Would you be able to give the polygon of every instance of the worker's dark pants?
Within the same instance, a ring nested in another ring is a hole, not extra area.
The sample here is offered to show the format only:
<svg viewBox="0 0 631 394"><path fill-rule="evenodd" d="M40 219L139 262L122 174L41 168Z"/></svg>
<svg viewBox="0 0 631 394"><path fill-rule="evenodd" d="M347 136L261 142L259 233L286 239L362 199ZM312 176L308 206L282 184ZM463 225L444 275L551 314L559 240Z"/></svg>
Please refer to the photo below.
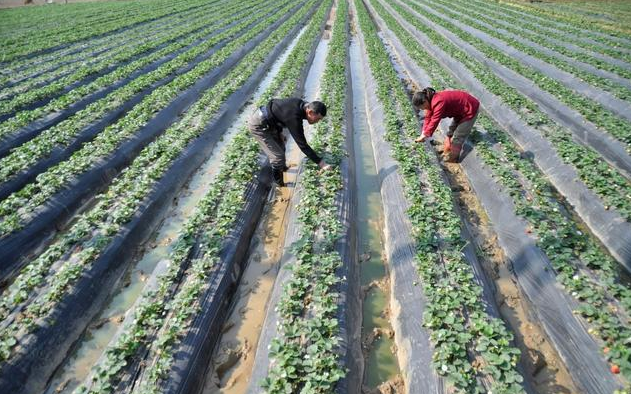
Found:
<svg viewBox="0 0 631 394"><path fill-rule="evenodd" d="M452 138L451 145L463 146L464 142L471 132L478 115L479 110L472 119L459 123L453 120L450 126L449 125L448 137Z"/></svg>
<svg viewBox="0 0 631 394"><path fill-rule="evenodd" d="M282 173L285 167L285 146L281 134L282 130L276 128L270 127L264 118L260 110L257 107L251 115L248 121L248 128L258 142L262 149L268 157L273 171L274 178L278 183L279 179L282 181Z"/></svg>

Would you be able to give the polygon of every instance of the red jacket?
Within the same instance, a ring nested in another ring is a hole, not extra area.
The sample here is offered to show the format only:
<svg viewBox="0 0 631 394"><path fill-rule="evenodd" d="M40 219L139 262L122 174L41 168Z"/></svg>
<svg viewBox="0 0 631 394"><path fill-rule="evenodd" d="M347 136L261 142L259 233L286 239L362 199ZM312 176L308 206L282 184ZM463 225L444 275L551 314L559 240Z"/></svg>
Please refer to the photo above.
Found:
<svg viewBox="0 0 631 394"><path fill-rule="evenodd" d="M479 101L474 97L465 91L453 90L436 92L432 98L430 105L430 109L426 110L424 119L423 134L427 137L431 137L438 126L441 119L449 117L453 118L459 123L472 119L478 111L479 107Z"/></svg>

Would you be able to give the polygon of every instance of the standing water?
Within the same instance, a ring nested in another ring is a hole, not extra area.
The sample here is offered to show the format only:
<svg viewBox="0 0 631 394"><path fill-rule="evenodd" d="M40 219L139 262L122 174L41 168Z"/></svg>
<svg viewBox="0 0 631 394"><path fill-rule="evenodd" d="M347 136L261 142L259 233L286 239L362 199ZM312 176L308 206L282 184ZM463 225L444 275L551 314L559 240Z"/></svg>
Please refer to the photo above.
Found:
<svg viewBox="0 0 631 394"><path fill-rule="evenodd" d="M246 392L249 385L260 333L267 311L269 297L275 281L283 251L289 204L295 204L293 193L299 170L293 166L305 157L290 137L287 142L287 162L292 168L285 175L285 183L292 186L276 189L274 200L268 203L254 236L249 253L250 257L240 282L232 312L226 323L212 362L208 369L203 394L240 394ZM311 101L319 99L320 83L326 63L329 42L328 33L335 17L335 5L331 11L323 37L318 44L304 84L303 94L304 100ZM305 123L306 136L309 140L313 135L314 127Z"/></svg>
<svg viewBox="0 0 631 394"><path fill-rule="evenodd" d="M362 71L360 61L360 47L354 39L350 47L350 57L353 95L353 110L354 142L357 196L357 216L358 238L361 267L361 281L363 297L362 348L366 362L365 365L364 386L372 389L396 378L400 371L396 357L392 330L389 320L389 278L385 259L382 252L384 250L382 241L383 215L379 181L375 165L371 141L367 121L364 95L365 77Z"/></svg>
<svg viewBox="0 0 631 394"><path fill-rule="evenodd" d="M208 191L214 178L218 172L226 147L243 125L254 108L253 103L243 110L231 127L227 129L222 138L217 144L208 160L194 173L189 182L178 196L176 203L170 208L164 222L157 231L155 239L147 245L147 251L135 262L123 281L123 286L115 292L110 302L88 329L73 353L59 369L51 381L45 394L71 393L88 375L92 367L103 353L107 345L112 339L123 322L124 317L141 295L147 281L156 268L159 262L167 258L182 227L195 211L196 206ZM287 57L306 29L304 27L274 64L266 76L260 83L254 95L255 99L261 96L277 74Z"/></svg>

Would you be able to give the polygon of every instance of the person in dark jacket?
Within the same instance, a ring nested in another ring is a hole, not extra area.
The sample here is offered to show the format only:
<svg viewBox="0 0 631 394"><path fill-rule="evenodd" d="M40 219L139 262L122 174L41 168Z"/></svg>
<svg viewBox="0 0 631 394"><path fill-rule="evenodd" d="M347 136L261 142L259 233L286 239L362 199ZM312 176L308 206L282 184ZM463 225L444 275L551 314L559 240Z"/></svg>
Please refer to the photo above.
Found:
<svg viewBox="0 0 631 394"><path fill-rule="evenodd" d="M413 99L413 105L418 110L423 109L425 112L424 124L421 136L414 141L418 142L422 142L431 137L438 126L442 118L450 117L453 119L446 137L444 145L444 153L448 162L457 162L459 158L462 147L466 139L471 132L479 111L479 101L474 97L465 91L453 90L448 90L437 92L429 86L421 91L414 94Z"/></svg>
<svg viewBox="0 0 631 394"><path fill-rule="evenodd" d="M287 128L297 145L308 158L319 165L319 167L326 170L331 168L308 144L304 133L303 120L307 120L309 124L315 124L326 116L326 107L324 103L318 101L306 102L299 98L288 98L284 99L272 99L264 106L257 108L248 120L248 128L270 160L274 181L279 186L284 186L283 174L288 168L285 161L285 144L286 138L282 135L283 128Z"/></svg>

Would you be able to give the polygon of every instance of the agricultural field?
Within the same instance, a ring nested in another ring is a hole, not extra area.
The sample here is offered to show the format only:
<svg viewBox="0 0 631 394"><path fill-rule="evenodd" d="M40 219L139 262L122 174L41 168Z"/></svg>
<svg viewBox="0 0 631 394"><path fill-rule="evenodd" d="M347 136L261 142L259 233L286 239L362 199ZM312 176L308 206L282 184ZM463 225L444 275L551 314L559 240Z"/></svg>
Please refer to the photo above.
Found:
<svg viewBox="0 0 631 394"><path fill-rule="evenodd" d="M631 394L631 5L626 1L358 0L126 0L77 2L0 9L0 393L48 394L167 393L384 393L543 393ZM323 121L305 127L308 142L333 168L320 169L288 138L286 187L274 187L269 161L246 126L251 113L281 96L323 101L329 109ZM412 105L412 94L429 85L438 90L466 90L480 100L480 113L458 164L440 159L450 119L444 119L432 140L415 143L425 119Z"/></svg>

